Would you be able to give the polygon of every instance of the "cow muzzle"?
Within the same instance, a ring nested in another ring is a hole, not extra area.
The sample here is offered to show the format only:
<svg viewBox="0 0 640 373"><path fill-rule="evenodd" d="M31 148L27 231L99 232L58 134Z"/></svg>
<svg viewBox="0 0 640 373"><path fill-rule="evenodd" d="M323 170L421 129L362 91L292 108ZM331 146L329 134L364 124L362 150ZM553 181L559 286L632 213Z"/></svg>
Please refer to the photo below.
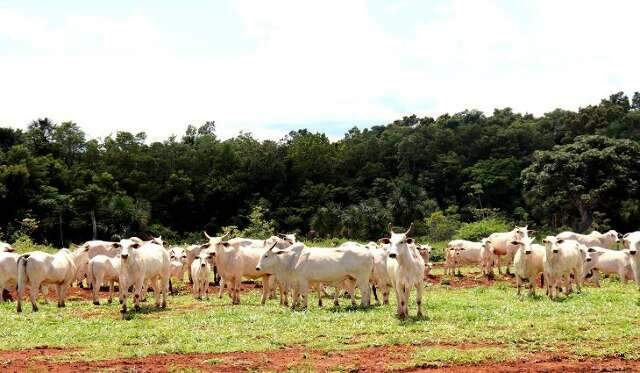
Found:
<svg viewBox="0 0 640 373"><path fill-rule="evenodd" d="M123 259L127 259L128 258L128 254L121 254L121 258Z"/></svg>
<svg viewBox="0 0 640 373"><path fill-rule="evenodd" d="M560 251L556 249L555 249L551 251L556 254Z"/></svg>
<svg viewBox="0 0 640 373"><path fill-rule="evenodd" d="M636 250L631 250L628 252L632 255L635 255L636 254Z"/></svg>
<svg viewBox="0 0 640 373"><path fill-rule="evenodd" d="M206 267L206 263L202 263L201 266L201 267L205 268L203 267Z"/></svg>
<svg viewBox="0 0 640 373"><path fill-rule="evenodd" d="M587 262L591 262L593 260L591 258L587 258L586 260Z"/></svg>
<svg viewBox="0 0 640 373"><path fill-rule="evenodd" d="M254 269L256 269L256 271L260 272L261 270L262 269L258 266Z"/></svg>
<svg viewBox="0 0 640 373"><path fill-rule="evenodd" d="M397 256L397 254L395 253L389 253L389 258L395 259Z"/></svg>

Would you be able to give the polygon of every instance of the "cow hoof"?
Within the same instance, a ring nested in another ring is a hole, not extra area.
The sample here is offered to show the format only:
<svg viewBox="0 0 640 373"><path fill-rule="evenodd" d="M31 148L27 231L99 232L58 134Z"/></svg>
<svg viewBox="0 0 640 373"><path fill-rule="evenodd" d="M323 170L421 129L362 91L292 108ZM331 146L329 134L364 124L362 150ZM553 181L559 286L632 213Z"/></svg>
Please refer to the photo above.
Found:
<svg viewBox="0 0 640 373"><path fill-rule="evenodd" d="M16 311L19 313L22 313L22 308L20 307L18 307Z"/></svg>
<svg viewBox="0 0 640 373"><path fill-rule="evenodd" d="M135 305L134 308L135 311L139 311L140 310L140 306L139 305Z"/></svg>
<svg viewBox="0 0 640 373"><path fill-rule="evenodd" d="M33 310L33 312L38 312L38 308L36 307L34 307Z"/></svg>
<svg viewBox="0 0 640 373"><path fill-rule="evenodd" d="M97 306L100 305L99 301L94 301L93 304Z"/></svg>
<svg viewBox="0 0 640 373"><path fill-rule="evenodd" d="M112 299L109 299L108 302L108 304L112 304Z"/></svg>
<svg viewBox="0 0 640 373"><path fill-rule="evenodd" d="M166 309L167 307L167 306L166 302L163 302L161 307L162 309Z"/></svg>

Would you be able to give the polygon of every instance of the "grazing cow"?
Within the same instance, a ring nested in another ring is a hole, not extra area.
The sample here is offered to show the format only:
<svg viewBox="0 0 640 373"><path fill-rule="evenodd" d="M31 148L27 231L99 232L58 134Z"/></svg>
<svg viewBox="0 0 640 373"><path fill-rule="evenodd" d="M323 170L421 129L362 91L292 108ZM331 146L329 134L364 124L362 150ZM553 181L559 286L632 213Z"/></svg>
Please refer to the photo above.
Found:
<svg viewBox="0 0 640 373"><path fill-rule="evenodd" d="M396 294L397 306L397 317L404 318L408 316L408 304L411 290L414 286L417 292L416 295L417 313L418 317L422 316L421 306L424 283L423 273L424 271L424 261L416 249L412 246L414 240L408 237L413 227L413 223L405 233L394 233L390 223L389 228L392 237L380 239L381 243L390 245L388 254L387 265L387 271Z"/></svg>
<svg viewBox="0 0 640 373"><path fill-rule="evenodd" d="M563 281L565 285L565 296L571 292L571 280L570 275L575 280L578 292L580 292L582 282L584 265L583 264L586 253L586 247L573 240L566 240L558 239L553 236L547 236L543 241L545 245L545 253L543 258L544 276L546 283L548 295L552 299L557 298L558 286Z"/></svg>
<svg viewBox="0 0 640 373"><path fill-rule="evenodd" d="M606 248L610 248L614 246L619 240L619 234L615 230L611 230L603 234L597 231L593 231L586 235L567 231L559 233L556 238L564 240L573 240L578 242L588 247L593 247L593 246Z"/></svg>
<svg viewBox="0 0 640 373"><path fill-rule="evenodd" d="M17 282L17 261L20 255L12 252L0 252L0 302L4 302L3 293L3 289L10 290L15 289Z"/></svg>
<svg viewBox="0 0 640 373"><path fill-rule="evenodd" d="M222 240L224 237L211 237L205 231L205 236L209 239L209 243L203 246L203 248L211 248L214 252L217 270L228 289L234 305L240 304L240 286L242 278L253 279L262 279L262 295L261 304L265 304L270 294L270 286L274 284L269 275L256 270L256 266L261 256L265 249L264 246L257 247L247 244L248 239L234 239L227 241ZM222 283L219 290L222 295L223 288ZM266 243L263 239L262 244Z"/></svg>
<svg viewBox="0 0 640 373"><path fill-rule="evenodd" d="M626 250L624 250L628 253L632 270L636 284L640 289L640 253L639 255L640 247L640 231L635 231L637 232L628 233L623 236L623 245Z"/></svg>
<svg viewBox="0 0 640 373"><path fill-rule="evenodd" d="M302 306L306 308L308 304L307 294L311 284L320 283L336 286L344 284L346 279L351 281L346 284L350 284L355 280L355 284L360 290L362 295L361 302L362 306L368 306L370 302L369 281L373 268L373 257L369 250L361 247L353 246L338 248L307 248L300 242L284 250L270 247L261 257L255 270L275 275L279 282L284 283L293 288L293 297L292 308L296 307L300 295L302 299ZM348 291L351 295L352 304L355 304L355 290L349 285ZM336 291L334 298L334 304L339 305Z"/></svg>
<svg viewBox="0 0 640 373"><path fill-rule="evenodd" d="M491 252L498 257L496 260L499 274L503 274L500 267L500 257L506 257L506 274L510 274L510 270L509 267L513 261L513 257L520 246L511 244L512 241L522 241L528 237L530 233L534 232L529 230L527 226L521 227L516 226L511 232L500 232L491 234L488 238L489 242L491 245Z"/></svg>
<svg viewBox="0 0 640 373"><path fill-rule="evenodd" d="M600 288L599 273L602 272L608 274L618 274L620 280L626 284L628 280L634 280L629 251L622 251L606 249L598 247L589 247L585 259L584 278L586 278L589 273L593 274L593 279L596 286Z"/></svg>
<svg viewBox="0 0 640 373"><path fill-rule="evenodd" d="M494 260L494 256L490 249L490 245L488 239L484 239L480 242L475 242L463 240L454 240L452 245L453 253L449 266L453 271L454 275L457 268L459 274L461 274L460 267L464 265L474 264L479 265L484 275L488 275L491 273Z"/></svg>
<svg viewBox="0 0 640 373"><path fill-rule="evenodd" d="M33 311L37 313L38 309L36 302L38 291L43 285L56 285L58 297L58 307L65 307L66 290L71 284L75 278L78 266L76 255L67 249L61 249L54 255L38 251L28 253L20 256L17 261L17 287L18 293L17 312L22 312L22 301L26 285L30 287L30 299Z"/></svg>
<svg viewBox="0 0 640 373"><path fill-rule="evenodd" d="M0 242L0 253L4 252L9 253L15 252L15 248L14 248L9 244L5 242Z"/></svg>
<svg viewBox="0 0 640 373"><path fill-rule="evenodd" d="M149 284L154 291L155 297L155 303L157 307L166 308L166 304L168 288L170 268L170 262L168 252L161 246L154 243L140 243L130 239L123 239L119 243L113 244L121 249L121 261L119 281L119 285L122 289L120 298L122 305L122 310L123 318L127 311L127 305L128 287L134 286L134 305L136 310L138 310L143 290L145 284ZM160 295L162 292L162 305L160 302Z"/></svg>
<svg viewBox="0 0 640 373"><path fill-rule="evenodd" d="M108 303L111 304L112 300L115 282L119 282L120 273L121 259L118 257L111 257L104 255L97 255L89 260L88 267L88 282L92 285L93 297L93 305L99 305L99 289L103 284L108 283L109 287ZM123 292L123 286L119 286L119 291Z"/></svg>
<svg viewBox="0 0 640 373"><path fill-rule="evenodd" d="M208 300L209 278L209 260L214 256L213 252L203 251L193 262L190 269L191 271L191 275L194 281L193 288L193 294L196 299L202 300L203 294Z"/></svg>
<svg viewBox="0 0 640 373"><path fill-rule="evenodd" d="M511 244L519 247L514 256L514 269L516 277L517 294L520 295L523 282L527 282L529 289L529 295L535 295L536 280L539 275L544 273L544 264L545 248L544 246L532 243L536 238L527 238L520 241L513 241ZM542 282L544 287L544 276Z"/></svg>

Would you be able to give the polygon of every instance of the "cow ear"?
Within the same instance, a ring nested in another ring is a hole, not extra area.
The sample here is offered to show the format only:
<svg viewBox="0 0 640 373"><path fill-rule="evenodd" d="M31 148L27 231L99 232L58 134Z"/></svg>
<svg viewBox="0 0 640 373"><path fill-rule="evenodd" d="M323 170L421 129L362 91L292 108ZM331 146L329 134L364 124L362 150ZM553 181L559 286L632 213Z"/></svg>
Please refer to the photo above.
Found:
<svg viewBox="0 0 640 373"><path fill-rule="evenodd" d="M378 243L386 244L390 244L390 239L388 238L382 238L378 240Z"/></svg>
<svg viewBox="0 0 640 373"><path fill-rule="evenodd" d="M407 238L406 241L408 244L413 244L414 240L411 238Z"/></svg>

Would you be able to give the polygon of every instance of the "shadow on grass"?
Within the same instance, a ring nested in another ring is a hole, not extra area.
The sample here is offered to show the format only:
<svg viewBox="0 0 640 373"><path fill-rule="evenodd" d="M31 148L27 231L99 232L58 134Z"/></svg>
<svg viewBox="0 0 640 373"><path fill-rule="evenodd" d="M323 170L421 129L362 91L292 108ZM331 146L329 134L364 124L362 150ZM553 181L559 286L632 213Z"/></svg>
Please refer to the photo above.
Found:
<svg viewBox="0 0 640 373"><path fill-rule="evenodd" d="M122 319L127 320L131 320L135 318L139 315L161 314L172 310L168 307L164 308L157 307L154 305L141 305L137 311L135 308L129 308L125 314L123 314L121 309L118 311L121 313Z"/></svg>

